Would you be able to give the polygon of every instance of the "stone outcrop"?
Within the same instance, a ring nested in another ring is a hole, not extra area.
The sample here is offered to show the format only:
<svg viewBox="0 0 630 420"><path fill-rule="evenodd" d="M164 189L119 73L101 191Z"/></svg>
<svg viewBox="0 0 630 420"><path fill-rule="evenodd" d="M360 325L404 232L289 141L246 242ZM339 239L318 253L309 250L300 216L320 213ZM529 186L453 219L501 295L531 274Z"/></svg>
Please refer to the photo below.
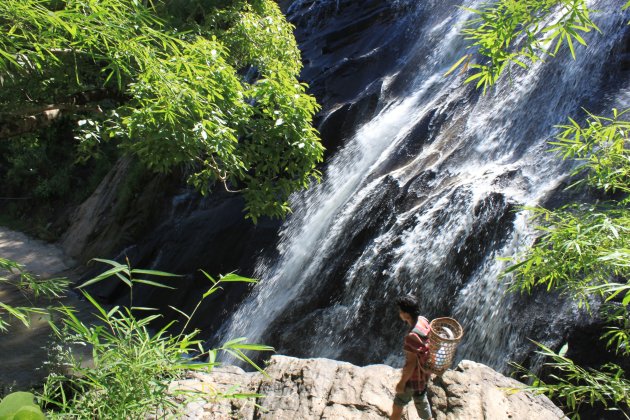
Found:
<svg viewBox="0 0 630 420"><path fill-rule="evenodd" d="M465 360L460 362L456 369L447 371L442 377L435 377L429 389L430 400L437 420L450 420L465 419L469 420L498 419L557 419L566 418L561 410L554 405L547 397L517 390L523 388L523 384L513 379L505 377L492 369L480 363Z"/></svg>
<svg viewBox="0 0 630 420"><path fill-rule="evenodd" d="M211 396L219 392L245 393L260 394L264 397L240 399L219 399L193 402L188 405L185 418L193 419L385 419L390 415L394 388L401 371L385 365L374 365L358 367L348 363L325 359L300 359L283 356L273 356L266 369L267 376L257 373L248 373L239 368L231 366L217 369L211 374L191 373L190 379L172 384L173 388L197 390ZM475 420L479 419L546 420L565 419L564 414L547 398L513 390L524 387L518 381L505 377L484 365L469 361L462 361L455 370L449 370L441 377L435 378L430 385L428 393L434 413L434 418L438 420ZM404 411L404 418L414 420L418 417L411 403Z"/></svg>
<svg viewBox="0 0 630 420"><path fill-rule="evenodd" d="M130 157L124 157L119 159L89 198L77 208L69 218L69 226L59 243L67 255L83 263L94 257L111 257L121 249L134 244L138 237L142 237L154 228L165 208L169 208L168 199L172 190L173 180L164 175L150 172Z"/></svg>

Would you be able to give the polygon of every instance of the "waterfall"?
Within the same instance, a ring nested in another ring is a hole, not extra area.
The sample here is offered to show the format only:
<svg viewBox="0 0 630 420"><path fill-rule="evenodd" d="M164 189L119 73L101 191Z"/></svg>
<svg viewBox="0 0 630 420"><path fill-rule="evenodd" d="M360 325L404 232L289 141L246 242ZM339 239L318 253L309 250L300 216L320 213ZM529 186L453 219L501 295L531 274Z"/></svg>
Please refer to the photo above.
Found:
<svg viewBox="0 0 630 420"><path fill-rule="evenodd" d="M553 296L524 297L506 294L506 284L498 279L505 265L497 257L509 256L529 246L534 239L525 214L518 207L542 204L562 183L570 169L547 151L554 127L601 93L608 56L617 41L614 34L629 19L621 13L601 14L597 21L605 36L588 36L589 47L580 49L575 62L567 52L547 63L537 63L527 71L516 70L484 96L462 83L462 76L446 78L442 75L465 50L460 28L470 16L468 11L454 7L459 2L416 2L422 23L414 49L400 61L415 68L413 78L402 80L397 72L383 78L379 112L355 132L327 164L322 183L292 197L293 214L280 233L277 259L259 262L256 275L261 281L219 332L223 340L244 336L251 342L263 342L275 346L279 352L306 357L330 357L362 364L379 362L394 363L400 352L401 326L392 300L403 292L419 296L422 312L429 317L449 315L458 319L466 331L457 356L489 364L496 369L505 370L507 361L525 357L529 337L556 344L561 338L560 325L577 315L572 303ZM591 1L592 8L610 10L610 2ZM403 95L392 93L392 86L406 84ZM603 107L618 97L596 102ZM467 2L465 6L474 7L481 2Z"/></svg>

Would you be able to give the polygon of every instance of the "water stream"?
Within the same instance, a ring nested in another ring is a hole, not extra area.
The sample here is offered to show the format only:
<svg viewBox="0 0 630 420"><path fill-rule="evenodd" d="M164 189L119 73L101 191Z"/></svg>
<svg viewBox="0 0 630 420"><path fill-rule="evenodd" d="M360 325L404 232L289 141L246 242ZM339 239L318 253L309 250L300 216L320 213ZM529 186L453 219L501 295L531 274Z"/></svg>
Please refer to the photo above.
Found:
<svg viewBox="0 0 630 420"><path fill-rule="evenodd" d="M323 183L292 198L294 213L280 232L277 260L260 260L256 274L262 280L220 331L223 340L239 336L274 345L279 352L303 356L338 358L361 364L380 362L393 363L398 356L401 329L391 301L400 293L412 292L420 298L423 312L429 317L456 316L467 332L457 357L476 360L505 371L507 361L524 356L528 336L551 344L561 341L561 326L577 316L571 302L507 295L499 276L505 263L496 259L522 250L534 240L520 205L534 206L547 200L564 180L569 169L546 151L554 126L602 93L608 55L618 40L613 36L588 36L589 48L581 49L575 62L566 53L548 63L538 63L526 72L516 70L485 96L462 84L462 76L446 78L443 74L464 50L460 30L470 13L454 7L454 2L419 4L417 13L427 15L418 31L417 45L405 60L418 68L402 96L389 94L389 86L400 82L395 72L384 79L379 114L358 129L327 165ZM629 18L619 13L601 14L597 20L604 34L614 34ZM610 2L591 1L592 8L610 10ZM619 100L621 94L597 102L600 107ZM467 7L475 7L479 2L466 2Z"/></svg>

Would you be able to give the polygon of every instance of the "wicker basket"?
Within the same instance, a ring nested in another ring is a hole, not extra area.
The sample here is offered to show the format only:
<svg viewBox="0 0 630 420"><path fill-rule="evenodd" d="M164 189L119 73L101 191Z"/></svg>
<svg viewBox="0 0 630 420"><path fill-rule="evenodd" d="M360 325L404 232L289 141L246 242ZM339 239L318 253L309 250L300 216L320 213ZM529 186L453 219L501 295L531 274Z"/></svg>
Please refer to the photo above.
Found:
<svg viewBox="0 0 630 420"><path fill-rule="evenodd" d="M428 366L430 370L439 375L445 372L452 364L457 347L463 336L463 329L459 323L453 318L444 317L432 320L430 324L431 328L429 335L429 340L430 356Z"/></svg>

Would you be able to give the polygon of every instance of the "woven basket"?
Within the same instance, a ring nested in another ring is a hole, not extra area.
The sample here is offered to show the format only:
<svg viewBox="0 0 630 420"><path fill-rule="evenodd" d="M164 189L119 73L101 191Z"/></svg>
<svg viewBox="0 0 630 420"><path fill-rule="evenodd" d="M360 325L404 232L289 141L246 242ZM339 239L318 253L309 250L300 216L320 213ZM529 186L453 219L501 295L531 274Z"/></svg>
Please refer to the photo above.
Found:
<svg viewBox="0 0 630 420"><path fill-rule="evenodd" d="M453 361L457 347L463 336L463 329L459 323L453 318L444 317L432 320L430 324L431 328L429 335L429 340L430 356L428 366L431 371L439 375L445 372L451 365Z"/></svg>

